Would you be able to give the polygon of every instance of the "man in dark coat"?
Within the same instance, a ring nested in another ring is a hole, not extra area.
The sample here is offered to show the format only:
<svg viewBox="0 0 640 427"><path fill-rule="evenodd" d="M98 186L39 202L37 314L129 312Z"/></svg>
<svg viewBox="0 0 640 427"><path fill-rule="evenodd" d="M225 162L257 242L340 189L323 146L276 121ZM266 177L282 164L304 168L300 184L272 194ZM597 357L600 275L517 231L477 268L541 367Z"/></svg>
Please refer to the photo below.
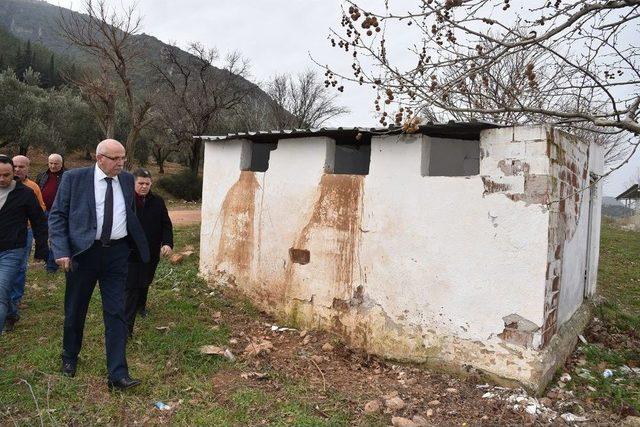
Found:
<svg viewBox="0 0 640 427"><path fill-rule="evenodd" d="M47 228L44 214L33 191L21 182L14 180L14 165L12 159L4 155L0 155L0 333L2 333L7 314L13 309L10 295L24 255L27 238L27 225L30 220L36 244L35 259L44 259L46 255Z"/></svg>
<svg viewBox="0 0 640 427"><path fill-rule="evenodd" d="M132 247L138 250L143 261L149 261L148 245L141 225L135 213L134 179L132 175L122 170L126 161L125 148L116 140L108 139L99 143L96 149L96 166L71 170L63 175L49 218L50 246L57 264L66 272L66 282L64 306L65 317L63 338L62 371L64 375L74 377L82 344L85 319L95 284L99 281L105 328L105 346L107 361L109 389L126 389L139 385L141 381L130 378L126 358L127 325L125 315L125 287L127 275L127 261Z"/></svg>
<svg viewBox="0 0 640 427"><path fill-rule="evenodd" d="M149 247L150 259L148 263L142 261L137 251L133 251L129 259L129 265L126 289L126 306L125 311L130 335L132 335L136 316L137 313L146 314L146 303L149 287L154 278L160 256L167 256L171 254L173 245L173 235L172 224L164 200L150 191L152 184L151 173L147 170L141 168L134 171L135 183L136 214L144 230Z"/></svg>
<svg viewBox="0 0 640 427"><path fill-rule="evenodd" d="M40 188L43 200L46 206L45 213L48 216L56 196L60 182L65 171L62 155L55 153L53 153L48 156L48 169L45 171L37 175L35 183L36 182ZM50 273L54 273L59 269L53 257L52 251L49 251L49 254L46 265L46 271Z"/></svg>

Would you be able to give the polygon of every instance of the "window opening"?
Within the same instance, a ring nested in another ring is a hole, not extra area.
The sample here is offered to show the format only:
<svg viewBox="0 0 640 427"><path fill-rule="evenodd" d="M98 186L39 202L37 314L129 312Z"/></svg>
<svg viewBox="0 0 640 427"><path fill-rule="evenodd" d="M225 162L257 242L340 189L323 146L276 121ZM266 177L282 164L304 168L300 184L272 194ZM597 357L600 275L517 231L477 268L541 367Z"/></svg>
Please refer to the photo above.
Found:
<svg viewBox="0 0 640 427"><path fill-rule="evenodd" d="M371 152L371 143L363 143L361 144L337 144L336 143L332 174L346 174L367 175L369 171Z"/></svg>
<svg viewBox="0 0 640 427"><path fill-rule="evenodd" d="M266 172L269 166L270 152L277 149L277 142L269 143L262 143L248 142L246 146L245 150L250 151L243 156L243 164L241 167L242 170L246 170L258 172Z"/></svg>
<svg viewBox="0 0 640 427"><path fill-rule="evenodd" d="M470 176L479 174L480 160L480 145L478 140L456 140L432 138L426 142L422 153L423 157L422 162L422 176Z"/></svg>

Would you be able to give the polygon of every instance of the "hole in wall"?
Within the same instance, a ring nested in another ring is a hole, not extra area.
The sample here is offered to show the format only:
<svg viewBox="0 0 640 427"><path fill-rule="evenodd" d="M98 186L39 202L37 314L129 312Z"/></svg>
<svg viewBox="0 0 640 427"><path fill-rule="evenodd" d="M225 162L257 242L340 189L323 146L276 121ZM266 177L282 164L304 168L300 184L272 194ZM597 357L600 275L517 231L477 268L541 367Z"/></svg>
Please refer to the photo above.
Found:
<svg viewBox="0 0 640 427"><path fill-rule="evenodd" d="M304 265L308 264L310 261L310 250L301 249L289 248L289 254L290 258L293 263Z"/></svg>

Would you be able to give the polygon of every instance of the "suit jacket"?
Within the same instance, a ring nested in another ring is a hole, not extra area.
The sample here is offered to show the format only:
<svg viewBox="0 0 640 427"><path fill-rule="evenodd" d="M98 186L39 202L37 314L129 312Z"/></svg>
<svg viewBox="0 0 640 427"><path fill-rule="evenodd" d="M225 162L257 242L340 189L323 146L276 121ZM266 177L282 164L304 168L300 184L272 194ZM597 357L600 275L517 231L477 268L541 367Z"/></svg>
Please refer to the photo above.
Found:
<svg viewBox="0 0 640 427"><path fill-rule="evenodd" d="M49 231L50 245L55 259L77 256L88 249L95 243L97 226L95 194L94 189L94 166L70 170L64 173L58 189L57 195L49 215ZM148 263L149 257L149 248L141 225L135 213L134 184L134 177L129 172L121 172L118 177L125 201L127 228L128 236L135 245L143 261Z"/></svg>
<svg viewBox="0 0 640 427"><path fill-rule="evenodd" d="M160 249L162 245L167 245L173 248L173 232L172 225L164 200L151 192L146 196L146 201L143 207L137 209L136 214L143 228L148 243L150 254L150 263L157 263L159 261Z"/></svg>

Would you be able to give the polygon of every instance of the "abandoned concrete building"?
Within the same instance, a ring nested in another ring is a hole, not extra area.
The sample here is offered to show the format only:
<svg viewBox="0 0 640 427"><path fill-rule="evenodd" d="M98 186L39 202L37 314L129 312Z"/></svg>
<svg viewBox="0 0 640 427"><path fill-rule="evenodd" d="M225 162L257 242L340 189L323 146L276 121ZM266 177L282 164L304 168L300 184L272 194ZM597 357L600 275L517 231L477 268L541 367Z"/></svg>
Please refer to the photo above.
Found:
<svg viewBox="0 0 640 427"><path fill-rule="evenodd" d="M595 291L599 248L601 183L603 156L601 147L582 142L566 132L546 126L502 127L478 122L457 123L422 125L417 133L405 134L384 129L344 128L251 133L206 137L202 216L200 273L208 279L237 287L264 310L298 328L322 328L337 332L348 345L391 359L420 362L460 372L474 368L501 382L519 383L536 393L542 390L574 345L590 314L586 301Z"/></svg>

